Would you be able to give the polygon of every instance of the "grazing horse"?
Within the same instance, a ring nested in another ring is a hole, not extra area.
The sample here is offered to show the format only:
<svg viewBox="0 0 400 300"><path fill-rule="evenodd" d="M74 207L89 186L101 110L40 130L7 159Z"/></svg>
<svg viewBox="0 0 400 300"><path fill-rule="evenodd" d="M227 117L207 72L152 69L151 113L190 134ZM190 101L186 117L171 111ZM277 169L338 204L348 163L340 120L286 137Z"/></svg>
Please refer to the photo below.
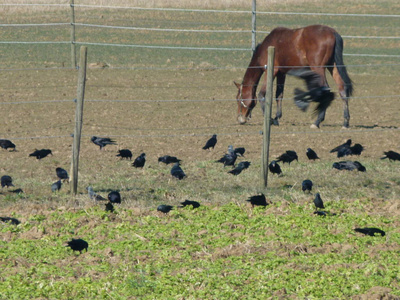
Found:
<svg viewBox="0 0 400 300"><path fill-rule="evenodd" d="M296 29L291 29L280 27L273 29L263 42L257 46L254 52L241 84L235 83L238 89L237 99L238 107L238 122L243 125L250 118L252 109L255 107L257 101L256 94L257 87L262 74L266 71L266 67L268 59L268 47L271 46L275 47L274 69L273 75L277 78L276 96L277 108L276 116L274 120L274 124L279 125L278 119L282 117L282 102L286 73L292 69L306 66L315 72L320 75L320 86L328 86L325 74L325 69L328 69L332 76L338 87L339 93L343 101L344 111L344 122L343 127L348 128L350 116L349 112L348 103L349 98L352 94L353 90L352 82L348 75L346 68L343 62L343 41L341 36L332 28L322 25L313 25ZM266 83L264 83L258 95L263 111L265 106ZM325 117L325 109L319 113L316 121L311 127L317 129Z"/></svg>

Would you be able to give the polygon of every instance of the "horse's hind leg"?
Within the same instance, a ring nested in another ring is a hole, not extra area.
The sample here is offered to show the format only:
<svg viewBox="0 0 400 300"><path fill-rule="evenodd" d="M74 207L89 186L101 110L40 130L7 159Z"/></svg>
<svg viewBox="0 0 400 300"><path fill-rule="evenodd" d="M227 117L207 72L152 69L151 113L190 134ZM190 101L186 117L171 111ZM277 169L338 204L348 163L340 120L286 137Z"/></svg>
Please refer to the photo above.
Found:
<svg viewBox="0 0 400 300"><path fill-rule="evenodd" d="M320 75L320 86L329 86L326 80L325 72L325 68L323 67L310 67L313 71ZM326 110L324 110L319 113L315 122L311 126L311 128L319 128L321 122L323 122L325 118Z"/></svg>
<svg viewBox="0 0 400 300"><path fill-rule="evenodd" d="M345 84L338 72L336 65L333 69L331 68L328 70L331 72L332 76L338 87L339 94L343 101L343 105L344 119L343 128L349 128L349 122L350 118L349 107L348 101L349 99L346 94L345 88Z"/></svg>

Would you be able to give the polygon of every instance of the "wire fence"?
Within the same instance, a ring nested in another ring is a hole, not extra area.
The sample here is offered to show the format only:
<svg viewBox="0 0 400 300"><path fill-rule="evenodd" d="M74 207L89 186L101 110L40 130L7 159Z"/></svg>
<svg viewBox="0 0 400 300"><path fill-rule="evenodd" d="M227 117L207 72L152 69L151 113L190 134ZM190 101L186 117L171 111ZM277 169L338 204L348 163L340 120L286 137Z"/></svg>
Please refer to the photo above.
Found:
<svg viewBox="0 0 400 300"><path fill-rule="evenodd" d="M81 22L49 22L47 23L18 23L0 24L0 27L14 29L19 28L42 27L74 29L90 29L121 31L187 34L226 34L228 40L230 34L248 35L253 32L260 34L267 34L271 31L259 30L251 30L251 28L229 29L210 29L137 26L126 26ZM0 41L0 45L86 45L96 47L108 47L135 48L161 50L204 51L238 51L249 52L252 47L226 47L165 45L118 43L116 38L111 42L97 42L85 40L85 36L80 37L79 32L73 40L25 41L16 40ZM151 8L103 5L85 5L75 4L71 7L78 9L95 9L168 12L217 14L252 14L252 11L234 10L188 9ZM99 69L115 70L170 71L174 72L196 70L240 70L247 69L247 66L217 66L211 65L203 68L200 63L198 66L185 67L149 66L113 66L107 65ZM93 103L161 103L223 102L236 102L236 99L138 99L89 99L84 102ZM257 11L257 15L279 15L360 18L370 18L374 19L381 18L398 20L400 15L378 14L345 14L290 12L279 12ZM209 133L196 132L198 133L166 134L154 134L110 135L110 137L133 138L175 138L199 136L208 136ZM48 104L73 103L74 99L28 100L4 101L0 102L3 106L10 105ZM395 35L360 35L342 35L345 39L364 40L374 40L396 42L400 37ZM74 70L74 67L35 67L27 68L23 67L11 68L0 68L0 72L29 71ZM399 54L371 53L344 53L345 56L353 57L380 58L388 58L395 59L400 58ZM367 95L351 97L355 100L377 100L399 98L399 94L388 94L384 95L371 94ZM387 131L397 132L398 128L389 126L384 128L357 129L353 128L347 131L349 134L368 133ZM311 130L305 131L277 132L273 134L283 135L294 134L337 134L342 132L337 130L328 130L320 131ZM377 67L399 67L400 63L383 63L347 64L346 67L372 68ZM67 4L0 4L0 7L36 6L51 7L70 9L71 5ZM71 137L71 134L13 137L11 133L9 139L42 139L65 138ZM230 136L245 135L260 135L260 131L252 130L245 132L221 132L217 134ZM189 87L188 86L153 86L141 86L141 88L174 89ZM225 86L219 85L201 86L194 84L192 88L224 88ZM43 86L25 86L18 89L43 89ZM222 129L226 130L230 126L222 125L211 128L217 131ZM103 127L93 122L83 124L87 126ZM183 129L177 128L165 128L169 131L178 131ZM10 89L14 87L10 86L2 89ZM205 25L199 21L198 26ZM99 67L92 67L88 69L98 69ZM111 86L103 85L103 89ZM157 129L162 132L163 128ZM288 97L283 100L290 100ZM122 88L131 88L126 86Z"/></svg>

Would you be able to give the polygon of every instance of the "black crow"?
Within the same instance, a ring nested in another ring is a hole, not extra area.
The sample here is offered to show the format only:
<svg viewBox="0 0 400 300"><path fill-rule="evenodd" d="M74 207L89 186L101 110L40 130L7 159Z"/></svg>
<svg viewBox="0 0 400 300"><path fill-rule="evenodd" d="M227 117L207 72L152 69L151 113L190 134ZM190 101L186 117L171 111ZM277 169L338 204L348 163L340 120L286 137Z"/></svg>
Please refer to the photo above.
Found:
<svg viewBox="0 0 400 300"><path fill-rule="evenodd" d="M258 195L252 196L248 199L246 201L250 202L252 206L252 207L257 206L267 206L268 204L266 200L266 198L264 194L260 194L262 195Z"/></svg>
<svg viewBox="0 0 400 300"><path fill-rule="evenodd" d="M277 174L280 175L282 173L280 165L274 160L269 164L269 166L268 167L270 172L273 174Z"/></svg>
<svg viewBox="0 0 400 300"><path fill-rule="evenodd" d="M358 143L354 144L354 145L350 147L351 153L351 155L361 155L361 154L364 149L364 148L361 144Z"/></svg>
<svg viewBox="0 0 400 300"><path fill-rule="evenodd" d="M79 251L81 254L84 249L86 249L86 253L88 250L88 243L82 239L73 239L70 241L68 241L66 247L70 247L73 251Z"/></svg>
<svg viewBox="0 0 400 300"><path fill-rule="evenodd" d="M241 162L232 170L227 173L229 173L235 175L235 176L241 173L241 172L249 167L251 163L247 161L243 161Z"/></svg>
<svg viewBox="0 0 400 300"><path fill-rule="evenodd" d="M244 147L237 147L239 148L235 148L234 151L236 154L237 155L243 157L244 157L244 155L245 151L246 151Z"/></svg>
<svg viewBox="0 0 400 300"><path fill-rule="evenodd" d="M108 199L106 199L100 195L98 195L98 194L94 192L93 188L90 186L89 186L85 189L87 189L90 199L98 201L106 200Z"/></svg>
<svg viewBox="0 0 400 300"><path fill-rule="evenodd" d="M115 203L120 204L121 202L121 197L119 192L117 191L111 191L108 195L108 199L110 202L111 203Z"/></svg>
<svg viewBox="0 0 400 300"><path fill-rule="evenodd" d="M205 149L213 148L213 150L217 142L217 136L215 133L206 143L204 147L201 149L207 150Z"/></svg>
<svg viewBox="0 0 400 300"><path fill-rule="evenodd" d="M350 148L350 146L352 142L351 138L350 140L349 138L345 143L338 146L334 148L329 152L331 153L338 152L340 150L344 148Z"/></svg>
<svg viewBox="0 0 400 300"><path fill-rule="evenodd" d="M183 202L181 202L181 206L182 205L181 207L183 207L191 205L193 208L197 208L200 207L200 203L196 201L186 200Z"/></svg>
<svg viewBox="0 0 400 300"><path fill-rule="evenodd" d="M315 211L314 214L316 214L316 215L325 217L328 216L334 216L337 214L335 213L331 213L324 211Z"/></svg>
<svg viewBox="0 0 400 300"><path fill-rule="evenodd" d="M385 236L386 234L383 230L376 228L355 228L354 230L357 232L363 233L363 234L371 236L375 236L375 234L380 234L381 236Z"/></svg>
<svg viewBox="0 0 400 300"><path fill-rule="evenodd" d="M226 154L220 159L217 162L223 163L225 167L226 166L234 166L235 163L237 158L237 154L234 152L233 147L232 145L229 145L227 154Z"/></svg>
<svg viewBox="0 0 400 300"><path fill-rule="evenodd" d="M0 221L11 224L12 225L17 225L21 223L18 219L10 217L0 217Z"/></svg>
<svg viewBox="0 0 400 300"><path fill-rule="evenodd" d="M167 155L163 156L158 158L158 162L161 162L167 164L181 162L181 160L176 157Z"/></svg>
<svg viewBox="0 0 400 300"><path fill-rule="evenodd" d="M108 212L114 212L114 207L112 203L110 202L109 202L105 204L105 211Z"/></svg>
<svg viewBox="0 0 400 300"><path fill-rule="evenodd" d="M286 152L279 156L276 160L276 162L282 161L284 163L289 163L289 166L292 161L297 160L298 162L298 157L296 152L292 150L287 150Z"/></svg>
<svg viewBox="0 0 400 300"><path fill-rule="evenodd" d="M120 157L121 157L121 159L125 158L131 160L132 158L132 152L128 149L122 149L117 151L120 153L115 156Z"/></svg>
<svg viewBox="0 0 400 300"><path fill-rule="evenodd" d="M173 208L173 206L167 205L160 205L157 207L157 211L159 211L166 214L166 213L170 212Z"/></svg>
<svg viewBox="0 0 400 300"><path fill-rule="evenodd" d="M361 144L357 143L352 146L345 144L341 145L337 152L337 156L338 158L343 157L349 155L361 155L361 154L364 149L364 148Z"/></svg>
<svg viewBox="0 0 400 300"><path fill-rule="evenodd" d="M11 186L14 186L12 182L12 180L11 176L5 175L3 176L2 176L0 180L1 180L1 184L2 188L7 187L7 188Z"/></svg>
<svg viewBox="0 0 400 300"><path fill-rule="evenodd" d="M94 144L99 146L100 148L100 150L107 145L116 145L116 142L113 140L109 138L104 138L93 136L92 135L91 140Z"/></svg>
<svg viewBox="0 0 400 300"><path fill-rule="evenodd" d="M15 151L16 146L15 146L14 142L13 144L10 140L4 139L0 139L0 147L7 150L10 148L11 148Z"/></svg>
<svg viewBox="0 0 400 300"><path fill-rule="evenodd" d="M52 192L56 192L60 190L62 185L62 184L61 180L57 180L59 181L53 183L51 186L51 188Z"/></svg>
<svg viewBox="0 0 400 300"><path fill-rule="evenodd" d="M334 99L335 97L333 92L331 92L329 86L321 86L322 79L320 75L316 73L309 68L303 68L299 69L294 69L290 70L287 74L303 79L306 83L308 91L303 91L297 88L294 91L295 96L294 99L295 104L303 111L306 111L309 106L310 102L317 102L318 104L314 112L319 113L326 110Z"/></svg>
<svg viewBox="0 0 400 300"><path fill-rule="evenodd" d="M394 161L399 160L400 162L400 154L394 151L386 151L388 152L384 152L384 154L385 156L380 159L384 159L389 158L390 161Z"/></svg>
<svg viewBox="0 0 400 300"><path fill-rule="evenodd" d="M145 164L146 160L146 155L145 153L141 153L134 161L132 164L135 168L143 168Z"/></svg>
<svg viewBox="0 0 400 300"><path fill-rule="evenodd" d="M319 193L316 193L315 196L314 201L313 201L315 206L318 211L319 207L320 209L324 209L325 208L322 200Z"/></svg>
<svg viewBox="0 0 400 300"><path fill-rule="evenodd" d="M172 167L170 172L172 176L178 178L179 180L183 180L182 179L187 176L186 175L180 166L179 162L175 163L173 167Z"/></svg>
<svg viewBox="0 0 400 300"><path fill-rule="evenodd" d="M341 147L337 152L337 157L340 158L345 156L352 155L351 147L345 146Z"/></svg>
<svg viewBox="0 0 400 300"><path fill-rule="evenodd" d="M50 154L52 155L52 151L49 149L45 149L37 150L37 149L32 153L28 155L31 156L35 157L39 160L43 158L44 158Z"/></svg>
<svg viewBox="0 0 400 300"><path fill-rule="evenodd" d="M307 191L311 192L313 185L312 181L308 179L307 179L303 181L302 184L302 190L303 192Z"/></svg>
<svg viewBox="0 0 400 300"><path fill-rule="evenodd" d="M69 183L69 177L67 171L65 169L58 167L56 169L56 174L59 179L63 181L68 181Z"/></svg>
<svg viewBox="0 0 400 300"><path fill-rule="evenodd" d="M314 160L319 159L318 155L316 153L313 149L309 148L307 148L307 150L306 154L309 160Z"/></svg>
<svg viewBox="0 0 400 300"><path fill-rule="evenodd" d="M353 170L357 170L361 172L365 172L366 170L366 169L360 162L356 161L339 161L341 162L337 162L333 163L333 168L335 168L339 170L347 170L351 171Z"/></svg>

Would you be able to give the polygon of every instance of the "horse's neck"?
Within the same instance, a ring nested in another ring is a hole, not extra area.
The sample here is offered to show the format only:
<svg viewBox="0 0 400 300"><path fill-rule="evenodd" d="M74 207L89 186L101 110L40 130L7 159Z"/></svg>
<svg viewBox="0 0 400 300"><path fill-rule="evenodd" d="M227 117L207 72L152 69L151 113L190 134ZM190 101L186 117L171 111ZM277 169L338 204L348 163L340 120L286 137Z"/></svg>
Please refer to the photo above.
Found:
<svg viewBox="0 0 400 300"><path fill-rule="evenodd" d="M249 66L247 70L243 79L242 86L242 94L247 96L243 98L248 98L255 99L256 90L260 79L262 75L262 71L260 69Z"/></svg>

